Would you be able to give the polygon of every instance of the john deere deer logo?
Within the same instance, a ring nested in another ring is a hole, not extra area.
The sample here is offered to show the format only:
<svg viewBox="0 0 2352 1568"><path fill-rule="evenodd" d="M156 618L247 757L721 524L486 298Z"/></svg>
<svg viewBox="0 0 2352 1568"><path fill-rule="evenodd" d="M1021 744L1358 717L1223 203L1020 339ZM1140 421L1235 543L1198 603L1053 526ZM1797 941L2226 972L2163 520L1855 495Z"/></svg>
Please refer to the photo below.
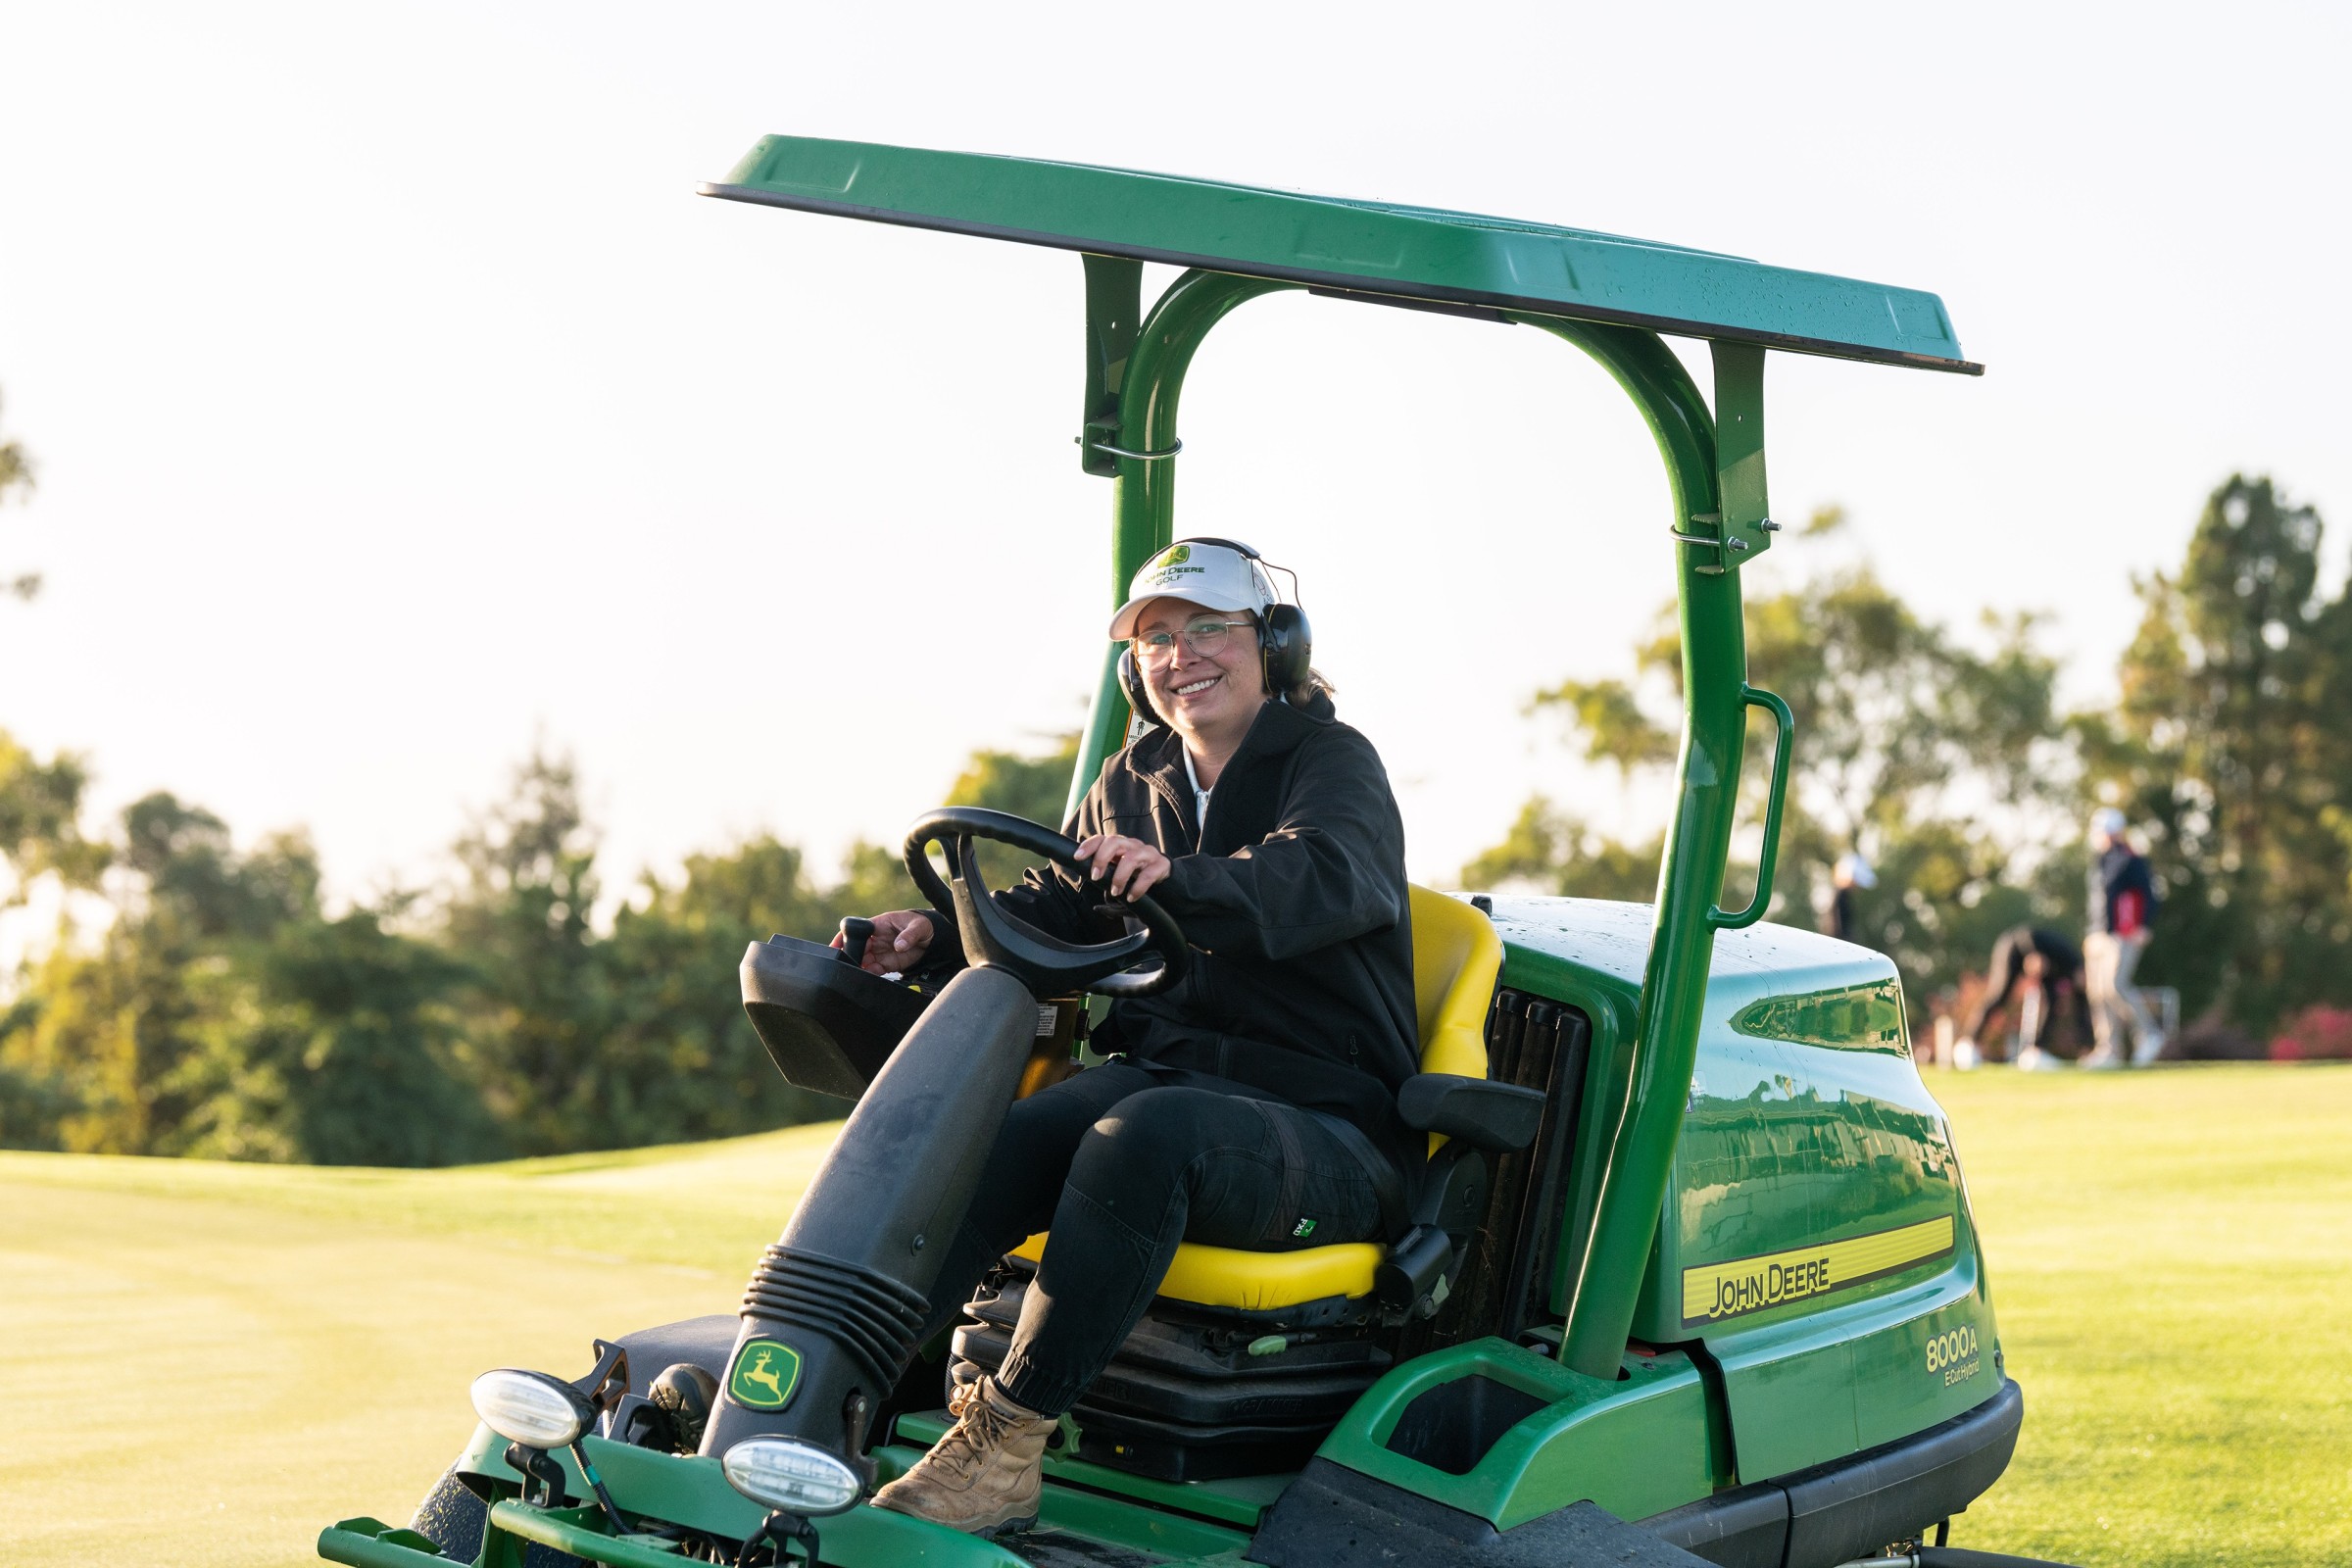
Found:
<svg viewBox="0 0 2352 1568"><path fill-rule="evenodd" d="M1189 545L1178 544L1161 553L1148 564L1146 569L1153 586L1164 587L1184 576L1202 573L1206 568L1188 564L1192 556Z"/></svg>
<svg viewBox="0 0 2352 1568"><path fill-rule="evenodd" d="M779 1410L788 1403L796 1389L801 1366L801 1355L791 1348L769 1339L757 1339L747 1342L738 1353L728 1392L738 1403L755 1409Z"/></svg>

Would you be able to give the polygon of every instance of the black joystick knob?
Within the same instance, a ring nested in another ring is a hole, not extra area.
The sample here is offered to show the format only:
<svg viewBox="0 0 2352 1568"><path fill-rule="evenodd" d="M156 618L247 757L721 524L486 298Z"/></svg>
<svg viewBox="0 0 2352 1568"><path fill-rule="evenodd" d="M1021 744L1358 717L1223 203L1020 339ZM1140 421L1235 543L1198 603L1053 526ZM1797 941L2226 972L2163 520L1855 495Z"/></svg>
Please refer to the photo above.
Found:
<svg viewBox="0 0 2352 1568"><path fill-rule="evenodd" d="M861 966L869 943L876 930L873 920L857 916L847 916L840 922L841 956L849 963Z"/></svg>

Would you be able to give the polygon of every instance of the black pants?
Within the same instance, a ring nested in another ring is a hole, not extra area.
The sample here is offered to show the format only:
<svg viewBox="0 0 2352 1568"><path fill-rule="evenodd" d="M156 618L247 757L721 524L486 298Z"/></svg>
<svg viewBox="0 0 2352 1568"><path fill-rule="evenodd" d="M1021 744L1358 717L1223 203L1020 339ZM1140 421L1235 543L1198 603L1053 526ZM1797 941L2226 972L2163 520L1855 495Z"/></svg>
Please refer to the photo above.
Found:
<svg viewBox="0 0 2352 1568"><path fill-rule="evenodd" d="M1042 1229L1052 1232L998 1383L1014 1401L1056 1416L1069 1408L1141 1319L1183 1240L1255 1250L1286 1250L1371 1238L1381 1231L1380 1208L1371 1175L1313 1114L1224 1080L1113 1060L1012 1104L975 1197L933 1290L926 1337L953 1322L982 1277L1008 1250Z"/></svg>

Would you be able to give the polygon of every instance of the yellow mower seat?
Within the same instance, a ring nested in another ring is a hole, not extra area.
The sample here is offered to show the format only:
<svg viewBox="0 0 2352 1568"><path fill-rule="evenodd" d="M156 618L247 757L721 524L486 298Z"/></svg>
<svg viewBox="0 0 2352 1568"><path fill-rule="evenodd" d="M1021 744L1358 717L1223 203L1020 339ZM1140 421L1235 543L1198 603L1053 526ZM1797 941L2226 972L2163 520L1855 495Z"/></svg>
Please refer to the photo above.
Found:
<svg viewBox="0 0 2352 1568"><path fill-rule="evenodd" d="M1421 1071L1486 1077L1485 1022L1503 956L1501 944L1487 916L1464 902L1413 885L1409 890ZM1195 1305L1264 1311L1333 1297L1370 1296L1385 1248L1373 1243L1339 1244L1285 1252L1265 1252L1182 1243L1156 1295ZM1042 1233L1028 1239L1012 1255L1033 1261L1041 1257L1046 1238ZM1433 1152L1445 1139L1431 1135Z"/></svg>

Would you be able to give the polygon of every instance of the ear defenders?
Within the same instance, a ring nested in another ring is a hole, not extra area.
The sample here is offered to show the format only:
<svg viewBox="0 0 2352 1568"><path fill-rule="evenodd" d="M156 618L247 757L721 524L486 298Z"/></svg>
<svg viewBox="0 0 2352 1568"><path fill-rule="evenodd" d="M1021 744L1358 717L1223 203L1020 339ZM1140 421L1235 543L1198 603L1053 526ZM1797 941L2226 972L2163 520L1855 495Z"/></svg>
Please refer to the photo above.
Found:
<svg viewBox="0 0 2352 1568"><path fill-rule="evenodd" d="M1261 670L1267 690L1276 700L1287 701L1290 692L1307 679L1311 667L1312 628L1301 607L1275 602L1260 614L1257 626ZM1118 666L1119 678L1135 717L1147 723L1158 718L1131 646L1121 650ZM1176 542L1227 547L1253 563L1263 563L1258 551L1234 539L1196 535Z"/></svg>

